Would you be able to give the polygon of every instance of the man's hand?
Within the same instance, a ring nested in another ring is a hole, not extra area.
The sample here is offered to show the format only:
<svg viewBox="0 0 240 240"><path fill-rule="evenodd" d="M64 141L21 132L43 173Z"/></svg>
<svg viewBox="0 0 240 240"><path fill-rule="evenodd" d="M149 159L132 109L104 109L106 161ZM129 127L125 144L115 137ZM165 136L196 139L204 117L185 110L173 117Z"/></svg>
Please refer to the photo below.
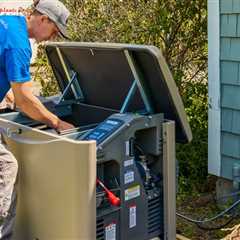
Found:
<svg viewBox="0 0 240 240"><path fill-rule="evenodd" d="M67 130L75 128L74 125L71 124L67 122L63 121L59 119L58 126L56 127L56 131L59 133L65 130Z"/></svg>

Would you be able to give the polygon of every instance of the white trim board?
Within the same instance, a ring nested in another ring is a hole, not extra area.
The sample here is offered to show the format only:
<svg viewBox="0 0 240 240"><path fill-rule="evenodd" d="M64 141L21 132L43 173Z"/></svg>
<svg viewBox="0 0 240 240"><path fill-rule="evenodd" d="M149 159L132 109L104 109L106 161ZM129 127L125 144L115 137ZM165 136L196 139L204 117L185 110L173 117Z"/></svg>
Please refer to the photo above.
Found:
<svg viewBox="0 0 240 240"><path fill-rule="evenodd" d="M208 135L208 169L209 173L217 176L221 176L221 119L220 96L220 11L219 0L208 0L208 63L208 76L209 98L209 112Z"/></svg>

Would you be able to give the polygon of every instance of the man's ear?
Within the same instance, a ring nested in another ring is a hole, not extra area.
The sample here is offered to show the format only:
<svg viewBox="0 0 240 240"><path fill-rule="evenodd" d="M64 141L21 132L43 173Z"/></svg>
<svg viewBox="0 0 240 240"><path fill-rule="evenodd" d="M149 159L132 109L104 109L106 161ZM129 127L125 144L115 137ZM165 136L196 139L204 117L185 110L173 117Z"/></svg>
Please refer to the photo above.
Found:
<svg viewBox="0 0 240 240"><path fill-rule="evenodd" d="M41 22L49 21L49 20L48 16L45 15L41 15L40 18L41 18Z"/></svg>

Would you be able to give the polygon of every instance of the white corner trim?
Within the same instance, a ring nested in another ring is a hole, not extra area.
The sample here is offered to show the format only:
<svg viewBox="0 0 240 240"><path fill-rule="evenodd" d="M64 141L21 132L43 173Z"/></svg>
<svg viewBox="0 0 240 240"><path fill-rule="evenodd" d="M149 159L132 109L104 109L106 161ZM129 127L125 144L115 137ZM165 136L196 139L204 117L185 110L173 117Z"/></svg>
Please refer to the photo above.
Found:
<svg viewBox="0 0 240 240"><path fill-rule="evenodd" d="M220 96L220 11L219 0L208 0L208 63L208 76L209 98L209 112L208 135L208 169L209 173L219 176L221 175L221 119Z"/></svg>

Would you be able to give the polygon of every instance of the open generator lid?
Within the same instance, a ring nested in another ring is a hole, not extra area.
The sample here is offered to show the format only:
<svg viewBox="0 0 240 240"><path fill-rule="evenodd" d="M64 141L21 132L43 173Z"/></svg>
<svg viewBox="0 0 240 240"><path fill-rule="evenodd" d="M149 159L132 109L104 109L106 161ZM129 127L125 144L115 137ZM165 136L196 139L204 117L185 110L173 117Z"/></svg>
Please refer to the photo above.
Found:
<svg viewBox="0 0 240 240"><path fill-rule="evenodd" d="M165 60L160 50L154 46L104 43L90 43L69 42L65 43L51 43L47 44L46 49L47 55L60 88L64 96L64 100L69 99L75 99L87 104L113 109L123 113L130 112L142 112L148 114L164 113L165 119L174 120L176 124L176 140L179 142L188 142L192 140L192 135L183 104L174 80Z"/></svg>

